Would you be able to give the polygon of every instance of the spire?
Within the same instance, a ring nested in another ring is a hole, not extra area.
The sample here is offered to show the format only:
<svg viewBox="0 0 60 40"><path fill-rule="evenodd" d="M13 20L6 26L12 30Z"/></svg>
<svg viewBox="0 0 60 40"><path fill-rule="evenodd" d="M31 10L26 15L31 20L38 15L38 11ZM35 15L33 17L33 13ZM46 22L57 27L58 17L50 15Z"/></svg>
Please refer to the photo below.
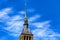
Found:
<svg viewBox="0 0 60 40"><path fill-rule="evenodd" d="M26 16L23 16L27 18L27 5L25 0L24 7L25 11L24 9L25 13L24 15Z"/></svg>
<svg viewBox="0 0 60 40"><path fill-rule="evenodd" d="M28 23L27 12L27 5L25 1L24 6L24 12L25 10L24 17L24 27L22 31L22 34L32 34L30 30L28 28Z"/></svg>
<svg viewBox="0 0 60 40"><path fill-rule="evenodd" d="M25 6L24 4L25 8L24 12L25 10L25 17L27 17L27 7L26 9L27 4L25 2Z"/></svg>
<svg viewBox="0 0 60 40"><path fill-rule="evenodd" d="M25 10L24 17L24 27L26 24L26 28L28 28L28 23L27 12L27 7L26 9L27 5L25 1L24 8L25 8L24 12Z"/></svg>

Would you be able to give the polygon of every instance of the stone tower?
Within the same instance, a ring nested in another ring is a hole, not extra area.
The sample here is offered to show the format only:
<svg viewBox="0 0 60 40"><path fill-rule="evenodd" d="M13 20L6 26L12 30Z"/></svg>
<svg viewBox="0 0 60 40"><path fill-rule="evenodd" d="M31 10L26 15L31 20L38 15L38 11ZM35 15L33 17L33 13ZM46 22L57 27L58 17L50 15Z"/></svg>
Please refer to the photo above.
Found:
<svg viewBox="0 0 60 40"><path fill-rule="evenodd" d="M25 3L25 8L24 19L24 27L21 33L20 38L19 40L33 40L33 35L29 29L28 28L28 20L26 12L27 14L26 5Z"/></svg>

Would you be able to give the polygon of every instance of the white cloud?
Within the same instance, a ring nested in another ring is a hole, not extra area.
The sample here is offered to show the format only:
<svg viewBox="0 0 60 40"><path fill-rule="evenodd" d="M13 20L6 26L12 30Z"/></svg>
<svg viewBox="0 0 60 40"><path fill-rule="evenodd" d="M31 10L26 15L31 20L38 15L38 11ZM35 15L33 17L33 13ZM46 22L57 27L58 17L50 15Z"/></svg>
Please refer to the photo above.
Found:
<svg viewBox="0 0 60 40"><path fill-rule="evenodd" d="M13 36L18 37L18 36L22 30L23 26L23 21L15 21L13 24L13 21L11 25L9 22L8 27L7 27L4 29L10 32L13 32L9 34L9 35ZM9 24L10 24L10 25L9 26Z"/></svg>
<svg viewBox="0 0 60 40"><path fill-rule="evenodd" d="M17 21L19 22L15 22L7 27L5 29L11 32L15 33L19 33L19 32L22 28L23 24L22 20L21 22Z"/></svg>
<svg viewBox="0 0 60 40"><path fill-rule="evenodd" d="M56 36L57 37L60 37L60 34L59 34L55 32L51 29L49 28L50 26L50 21L44 21L46 22L37 23L31 24L37 27L38 28L32 31L34 35L35 38L38 37L42 39L43 40L57 40ZM36 34L36 32L37 32L37 33Z"/></svg>
<svg viewBox="0 0 60 40"><path fill-rule="evenodd" d="M37 29L33 31L34 37L34 38L38 37L42 39L43 40L56 40L57 39L55 35L56 35L55 32L52 31L48 29L44 29L40 30L41 29ZM48 32L47 33L47 31L48 31ZM37 33L36 34L36 32L37 32ZM52 36L53 35L55 36Z"/></svg>
<svg viewBox="0 0 60 40"><path fill-rule="evenodd" d="M41 17L40 15L36 15L34 16L29 18L29 22L32 22L36 20Z"/></svg>
<svg viewBox="0 0 60 40"><path fill-rule="evenodd" d="M4 27L3 29L8 31L12 33L10 33L8 34L12 36L12 34L16 34L14 36L18 34L19 34L20 30L21 31L23 24L22 18L23 19L20 15L17 15L10 17L8 14L12 12L12 9L10 8L7 8L0 10L0 20L1 18L0 22L1 22L5 23L7 27Z"/></svg>
<svg viewBox="0 0 60 40"><path fill-rule="evenodd" d="M19 16L18 14L17 16L13 16L12 19L10 16L10 18L6 23L8 27L4 28L6 30L13 33L9 34L12 36L12 35L15 36L17 37L21 31L23 27L22 28L23 24L23 21L20 20L24 18L20 17ZM14 34L15 34L16 35L14 35Z"/></svg>
<svg viewBox="0 0 60 40"><path fill-rule="evenodd" d="M25 13L25 11L21 11L18 13L23 14Z"/></svg>
<svg viewBox="0 0 60 40"><path fill-rule="evenodd" d="M9 18L7 22L8 25L14 24L13 23L18 21L22 21L23 17L20 16L20 15L16 15L14 16Z"/></svg>
<svg viewBox="0 0 60 40"><path fill-rule="evenodd" d="M49 22L50 24L50 21L45 21L43 22L37 22L30 25L32 25L38 28L45 28L50 26ZM37 25L38 25L38 26L37 27Z"/></svg>
<svg viewBox="0 0 60 40"><path fill-rule="evenodd" d="M27 9L28 12L35 12L35 9Z"/></svg>
<svg viewBox="0 0 60 40"><path fill-rule="evenodd" d="M6 9L3 9L0 11L6 14L11 12L12 8L4 8Z"/></svg>
<svg viewBox="0 0 60 40"><path fill-rule="evenodd" d="M27 12L35 12L35 10L33 9L27 9ZM21 11L18 13L23 14L25 13L25 11Z"/></svg>
<svg viewBox="0 0 60 40"><path fill-rule="evenodd" d="M9 18L8 14L10 13L12 9L10 8L7 8L0 10L0 22L3 21L8 20L6 19L10 19Z"/></svg>

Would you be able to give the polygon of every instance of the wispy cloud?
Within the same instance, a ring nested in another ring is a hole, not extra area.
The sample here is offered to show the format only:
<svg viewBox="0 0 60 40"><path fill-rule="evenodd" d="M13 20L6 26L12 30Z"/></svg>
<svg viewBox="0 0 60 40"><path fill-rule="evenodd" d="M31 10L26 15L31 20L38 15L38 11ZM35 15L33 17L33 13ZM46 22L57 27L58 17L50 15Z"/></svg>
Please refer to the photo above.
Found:
<svg viewBox="0 0 60 40"><path fill-rule="evenodd" d="M35 12L35 9L27 9L27 11L32 13Z"/></svg>
<svg viewBox="0 0 60 40"><path fill-rule="evenodd" d="M18 13L23 14L25 13L25 11L21 11Z"/></svg>
<svg viewBox="0 0 60 40"><path fill-rule="evenodd" d="M50 26L49 22L50 24L50 21L45 21L43 22L39 22L31 24L32 25L38 28L45 28ZM38 26L37 27L37 25L38 25Z"/></svg>
<svg viewBox="0 0 60 40"><path fill-rule="evenodd" d="M18 15L12 16L12 17L8 15L8 14L12 12L12 8L7 8L0 10L0 15L1 13L0 18L0 22L4 22L2 23L6 24L7 27L4 27L3 29L8 31L12 33L8 34L12 36L13 32L15 35L14 36L18 34L20 34L21 29L23 25L23 23L22 18L23 20L22 16ZM4 26L4 25L3 24L3 26Z"/></svg>
<svg viewBox="0 0 60 40"><path fill-rule="evenodd" d="M9 14L11 12L11 8L7 8L0 10L0 22L4 21L8 19L9 19L8 13Z"/></svg>
<svg viewBox="0 0 60 40"><path fill-rule="evenodd" d="M50 26L50 21L44 21L46 22L36 23L32 24L38 28L34 30L33 29L33 33L35 38L38 37L42 39L43 40L57 40L56 36L57 37L60 37L60 34L59 34L55 32L51 29L49 28ZM36 34L36 32L37 32L37 33Z"/></svg>
<svg viewBox="0 0 60 40"><path fill-rule="evenodd" d="M33 9L27 9L27 14L28 12L31 13L36 11ZM23 14L26 12L24 10L17 13Z"/></svg>
<svg viewBox="0 0 60 40"><path fill-rule="evenodd" d="M5 24L8 26L3 28L3 29L9 32L11 33L7 33L11 36L18 37L20 34L22 30L23 26L23 17L19 15L12 16L12 17L7 14L11 13L12 9L10 8L6 8L1 10L0 11L0 15L1 13L0 18L1 19L0 22L6 23ZM38 39L35 37L41 38L43 40L57 40L57 38L55 37L59 36L60 38L60 34L59 34L55 32L51 29L48 27L52 26L50 24L51 21L47 20L49 21L37 22L35 22L34 21L35 21L41 17L41 15L35 15L29 18L29 24L30 22L32 26L36 27L36 29L32 30L32 31L34 35L34 39ZM25 12L20 12L23 13ZM32 22L33 22L34 22L33 24ZM37 33L36 34L36 32L37 32ZM40 39L39 38L39 40L40 40Z"/></svg>
<svg viewBox="0 0 60 40"><path fill-rule="evenodd" d="M38 15L35 15L29 18L29 22L31 22L35 21L42 16Z"/></svg>

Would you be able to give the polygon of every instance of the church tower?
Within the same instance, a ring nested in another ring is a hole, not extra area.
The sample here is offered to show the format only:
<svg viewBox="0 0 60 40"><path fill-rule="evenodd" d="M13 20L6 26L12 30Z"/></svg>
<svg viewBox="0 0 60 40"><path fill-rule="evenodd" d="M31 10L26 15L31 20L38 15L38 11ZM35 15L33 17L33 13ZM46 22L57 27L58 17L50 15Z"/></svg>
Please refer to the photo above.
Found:
<svg viewBox="0 0 60 40"><path fill-rule="evenodd" d="M28 22L27 13L26 2L25 4L25 8L24 19L24 27L20 36L20 39L18 40L33 40L33 35L29 29L28 26Z"/></svg>

